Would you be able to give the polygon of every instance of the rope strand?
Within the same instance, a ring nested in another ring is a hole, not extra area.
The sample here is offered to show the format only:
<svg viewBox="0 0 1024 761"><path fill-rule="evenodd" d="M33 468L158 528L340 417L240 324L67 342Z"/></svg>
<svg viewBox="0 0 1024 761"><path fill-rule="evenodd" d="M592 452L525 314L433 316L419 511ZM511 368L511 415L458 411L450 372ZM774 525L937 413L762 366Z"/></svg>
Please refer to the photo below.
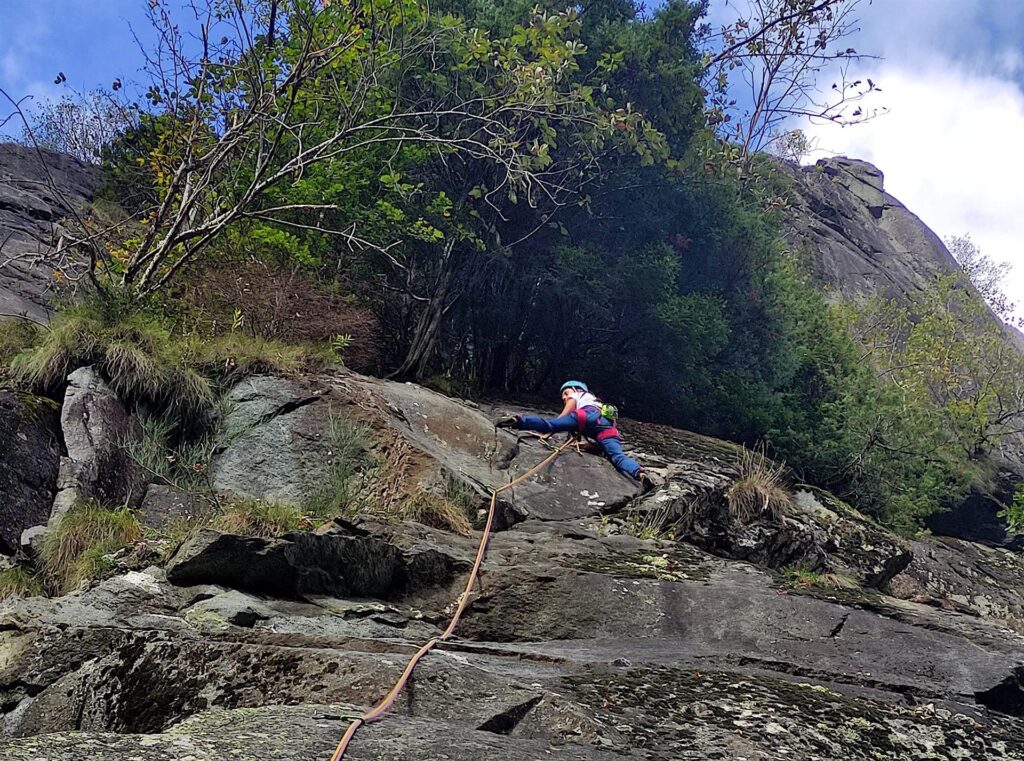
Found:
<svg viewBox="0 0 1024 761"><path fill-rule="evenodd" d="M495 513L498 494L515 486L524 481L556 458L574 442L570 438L539 463L508 483L494 490L492 494L488 514L472 569L468 578L465 590L460 596L458 606L448 626L440 636L431 639L426 643L411 657L401 675L387 695L376 705L351 723L331 757L331 761L341 761L351 740L360 726L378 720L394 702L410 677L417 664L437 643L447 639L452 635L469 603L471 593L474 586L485 555Z"/></svg>

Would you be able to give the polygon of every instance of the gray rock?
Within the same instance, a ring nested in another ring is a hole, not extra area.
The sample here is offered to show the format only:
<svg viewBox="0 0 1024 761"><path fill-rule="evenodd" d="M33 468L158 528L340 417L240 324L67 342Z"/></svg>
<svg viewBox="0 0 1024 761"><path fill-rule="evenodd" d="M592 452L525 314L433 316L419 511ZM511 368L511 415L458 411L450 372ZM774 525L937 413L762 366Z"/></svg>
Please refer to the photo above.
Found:
<svg viewBox="0 0 1024 761"><path fill-rule="evenodd" d="M239 589L283 597L314 594L395 599L426 586L450 584L457 572L468 567L468 562L428 546L417 546L404 550L380 538L360 533L340 533L318 534L298 532L276 539L244 537L203 528L183 543L167 563L168 578L174 583L188 585L215 583Z"/></svg>
<svg viewBox="0 0 1024 761"><path fill-rule="evenodd" d="M224 422L224 445L212 460L211 473L214 489L231 495L298 505L317 491L334 456L328 436L331 407L322 397L330 389L309 383L266 376L256 376L240 382L226 396L227 412Z"/></svg>
<svg viewBox="0 0 1024 761"><path fill-rule="evenodd" d="M182 491L170 486L158 484L150 484L146 489L145 495L139 508L139 519L142 524L149 527L159 529L166 528L177 520L188 520L196 517L202 508L194 495Z"/></svg>
<svg viewBox="0 0 1024 761"><path fill-rule="evenodd" d="M958 272L958 266L939 238L898 200L883 190L883 173L869 163L843 157L819 160L814 166L800 167L789 164L780 164L796 182L786 220L786 236L796 251L805 251L816 278L834 296L853 299L877 295L901 296L919 291L936 278Z"/></svg>
<svg viewBox="0 0 1024 761"><path fill-rule="evenodd" d="M943 609L965 613L994 621L1024 634L1024 560L1019 553L1000 547L990 547L949 537L925 537L913 542L913 563L888 583L885 590L894 596Z"/></svg>
<svg viewBox="0 0 1024 761"><path fill-rule="evenodd" d="M13 143L0 143L0 312L27 315L37 320L46 320L50 312L50 303L53 297L67 291L53 279L54 264L47 257L52 245L62 232L62 221L70 214L71 206L80 209L91 199L100 178L99 168L83 164L68 156L45 149L39 152ZM52 178L57 194L48 185L48 177Z"/></svg>
<svg viewBox="0 0 1024 761"><path fill-rule="evenodd" d="M130 458L123 446L128 439L138 435L137 426L120 400L94 368L86 367L73 371L69 377L61 414L62 429L67 455L61 458L57 491L49 521L52 526L79 500L92 498L111 505L136 504L142 499L145 481L143 472Z"/></svg>
<svg viewBox="0 0 1024 761"><path fill-rule="evenodd" d="M12 554L18 549L22 532L29 527L46 522L53 502L60 455L59 432L59 413L57 405L47 399L0 390L0 439L4 444L0 451L0 553Z"/></svg>

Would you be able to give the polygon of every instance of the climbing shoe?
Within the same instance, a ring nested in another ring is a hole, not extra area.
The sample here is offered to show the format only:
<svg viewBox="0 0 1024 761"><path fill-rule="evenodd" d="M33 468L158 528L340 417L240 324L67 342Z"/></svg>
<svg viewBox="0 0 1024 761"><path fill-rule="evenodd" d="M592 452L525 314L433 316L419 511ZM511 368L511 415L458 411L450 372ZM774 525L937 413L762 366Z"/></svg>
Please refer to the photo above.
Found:
<svg viewBox="0 0 1024 761"><path fill-rule="evenodd" d="M514 415L508 415L500 418L494 421L495 428L514 429L518 428L518 416Z"/></svg>
<svg viewBox="0 0 1024 761"><path fill-rule="evenodd" d="M644 470L639 470L636 475L636 479L641 486L643 493L646 493L655 488L656 484L652 477Z"/></svg>

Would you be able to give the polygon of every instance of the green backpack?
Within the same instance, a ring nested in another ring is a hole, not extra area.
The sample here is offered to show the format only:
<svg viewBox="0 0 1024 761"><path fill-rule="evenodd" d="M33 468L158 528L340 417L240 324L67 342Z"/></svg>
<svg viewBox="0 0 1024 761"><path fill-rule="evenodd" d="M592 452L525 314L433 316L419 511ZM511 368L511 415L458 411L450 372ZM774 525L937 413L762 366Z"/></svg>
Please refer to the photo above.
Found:
<svg viewBox="0 0 1024 761"><path fill-rule="evenodd" d="M616 406L609 404L602 404L601 411L601 415L608 420L614 422L617 418L619 414Z"/></svg>

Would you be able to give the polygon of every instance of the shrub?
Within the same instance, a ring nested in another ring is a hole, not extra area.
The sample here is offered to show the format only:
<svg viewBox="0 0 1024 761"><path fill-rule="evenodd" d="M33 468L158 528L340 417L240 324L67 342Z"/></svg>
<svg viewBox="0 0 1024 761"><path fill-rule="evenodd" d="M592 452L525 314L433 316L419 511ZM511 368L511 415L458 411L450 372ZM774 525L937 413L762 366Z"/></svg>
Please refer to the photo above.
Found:
<svg viewBox="0 0 1024 761"><path fill-rule="evenodd" d="M998 513L998 517L1002 518L1007 522L1008 528L1013 533L1020 534L1024 533L1024 481L1017 484L1011 501Z"/></svg>
<svg viewBox="0 0 1024 761"><path fill-rule="evenodd" d="M19 566L0 570L0 599L6 599L10 597L21 597L45 595L46 591L42 582L23 568Z"/></svg>
<svg viewBox="0 0 1024 761"><path fill-rule="evenodd" d="M304 517L300 508L285 504L255 500L247 500L235 503L213 521L213 527L226 532L248 536L266 538L274 538L290 532L310 527L310 521Z"/></svg>
<svg viewBox="0 0 1024 761"><path fill-rule="evenodd" d="M73 590L84 581L98 578L110 569L109 555L143 539L142 529L134 514L129 509L110 509L91 500L78 503L53 527L44 535L40 548L39 561L42 574L49 589L59 595Z"/></svg>
<svg viewBox="0 0 1024 761"><path fill-rule="evenodd" d="M741 524L746 524L763 517L771 521L778 521L791 502L791 495L782 483L784 470L784 465L776 465L759 453L745 450L741 466L739 479L732 484L726 494L726 499L732 519Z"/></svg>

